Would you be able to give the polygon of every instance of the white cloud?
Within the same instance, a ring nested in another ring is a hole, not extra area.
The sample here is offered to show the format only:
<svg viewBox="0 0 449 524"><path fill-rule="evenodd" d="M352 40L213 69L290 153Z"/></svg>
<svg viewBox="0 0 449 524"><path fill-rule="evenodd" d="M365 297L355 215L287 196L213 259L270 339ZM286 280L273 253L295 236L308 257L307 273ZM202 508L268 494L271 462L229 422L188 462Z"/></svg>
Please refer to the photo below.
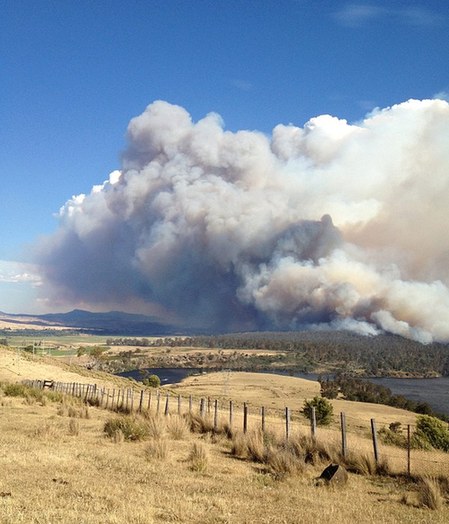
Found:
<svg viewBox="0 0 449 524"><path fill-rule="evenodd" d="M38 268L34 265L15 261L8 261L0 260L0 283L13 283L17 284L24 283L30 283L37 286L42 282L38 272Z"/></svg>

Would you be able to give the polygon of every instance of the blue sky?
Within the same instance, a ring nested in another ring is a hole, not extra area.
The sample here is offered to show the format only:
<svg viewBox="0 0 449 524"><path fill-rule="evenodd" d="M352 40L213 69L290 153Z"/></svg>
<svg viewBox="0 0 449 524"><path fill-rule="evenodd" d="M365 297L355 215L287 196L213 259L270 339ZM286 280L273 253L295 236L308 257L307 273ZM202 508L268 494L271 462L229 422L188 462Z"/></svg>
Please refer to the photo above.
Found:
<svg viewBox="0 0 449 524"><path fill-rule="evenodd" d="M267 134L279 123L302 126L312 117L326 113L355 123L376 107L385 107L414 98L448 97L449 85L449 3L441 0L352 2L319 0L139 1L94 1L0 0L0 164L1 174L0 239L0 310L11 312L38 312L41 306L33 300L36 281L30 259L31 246L39 236L51 233L57 226L56 212L73 195L89 192L94 184L101 184L113 170L119 168L128 122L150 103L160 99L184 107L196 121L212 111L221 115L228 130L258 130Z"/></svg>

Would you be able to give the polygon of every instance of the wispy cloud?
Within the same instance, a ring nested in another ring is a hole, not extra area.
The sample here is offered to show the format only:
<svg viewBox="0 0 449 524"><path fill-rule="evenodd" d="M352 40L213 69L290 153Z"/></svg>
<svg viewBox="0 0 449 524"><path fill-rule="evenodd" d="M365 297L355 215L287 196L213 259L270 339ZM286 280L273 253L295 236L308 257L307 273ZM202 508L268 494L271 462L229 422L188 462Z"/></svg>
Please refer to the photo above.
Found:
<svg viewBox="0 0 449 524"><path fill-rule="evenodd" d="M434 94L432 98L435 99L445 100L449 102L449 90L445 89L446 90L442 90L435 94Z"/></svg>
<svg viewBox="0 0 449 524"><path fill-rule="evenodd" d="M419 6L396 8L380 6L369 3L348 3L334 13L334 17L338 23L344 26L356 28L364 26L367 24L375 22L383 18L389 18L398 23L411 26L420 27L427 27L439 25L444 21L444 17L437 13L425 7Z"/></svg>
<svg viewBox="0 0 449 524"><path fill-rule="evenodd" d="M346 5L336 12L335 13L335 19L342 25L349 27L359 27L369 22L386 14L387 10L381 7L367 4L362 4L352 3Z"/></svg>
<svg viewBox="0 0 449 524"><path fill-rule="evenodd" d="M29 283L36 287L41 284L41 280L37 272L36 267L30 264L27 264L14 261L6 261L0 260L0 283L11 283L16 284L25 283Z"/></svg>

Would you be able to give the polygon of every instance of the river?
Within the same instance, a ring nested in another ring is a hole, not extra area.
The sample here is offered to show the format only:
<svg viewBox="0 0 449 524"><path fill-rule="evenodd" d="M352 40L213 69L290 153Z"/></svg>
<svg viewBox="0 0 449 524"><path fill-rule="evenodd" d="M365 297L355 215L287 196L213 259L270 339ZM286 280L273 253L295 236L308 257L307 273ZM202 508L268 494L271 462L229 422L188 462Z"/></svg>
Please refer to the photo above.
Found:
<svg viewBox="0 0 449 524"><path fill-rule="evenodd" d="M382 385L389 388L393 394L402 395L408 399L420 402L426 402L432 407L435 412L449 415L449 377L439 377L437 378L374 378L368 379L373 383ZM205 370L181 368L154 368L147 370L149 374L155 374L160 377L162 385L178 383L188 376L194 374L199 374ZM317 381L318 375L314 374L274 371L264 371L267 373L289 375L309 380ZM144 376L141 370L134 370L126 372L120 373L119 376L129 377L139 380L143 380Z"/></svg>

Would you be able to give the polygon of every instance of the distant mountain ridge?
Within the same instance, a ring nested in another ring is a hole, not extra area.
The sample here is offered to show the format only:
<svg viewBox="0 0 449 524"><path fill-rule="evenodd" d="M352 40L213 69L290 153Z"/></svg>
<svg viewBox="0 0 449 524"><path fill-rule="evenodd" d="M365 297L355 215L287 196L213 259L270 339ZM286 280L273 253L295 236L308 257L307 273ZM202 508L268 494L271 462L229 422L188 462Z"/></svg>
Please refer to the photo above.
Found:
<svg viewBox="0 0 449 524"><path fill-rule="evenodd" d="M0 320L15 324L19 330L21 325L29 326L34 325L41 328L44 326L49 329L53 327L61 328L61 326L88 331L91 333L118 335L116 334L141 336L144 335L170 335L175 334L178 330L174 326L162 323L157 321L152 317L140 314L134 314L117 311L103 312L91 312L84 310L77 309L64 313L55 313L39 315L17 314L9 314L0 312Z"/></svg>

